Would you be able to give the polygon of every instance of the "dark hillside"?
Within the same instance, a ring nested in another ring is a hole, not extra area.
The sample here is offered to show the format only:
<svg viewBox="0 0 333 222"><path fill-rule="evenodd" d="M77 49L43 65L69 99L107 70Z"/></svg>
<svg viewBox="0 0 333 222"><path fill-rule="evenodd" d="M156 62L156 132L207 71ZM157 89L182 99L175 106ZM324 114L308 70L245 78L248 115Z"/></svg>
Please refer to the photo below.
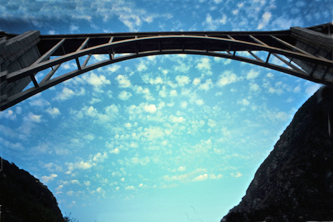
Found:
<svg viewBox="0 0 333 222"><path fill-rule="evenodd" d="M3 168L0 174L0 194L1 216L1 222L46 222L44 221L53 222L65 222L57 203L56 199L46 186L44 185L37 179L27 172L19 168L14 164L3 159Z"/></svg>
<svg viewBox="0 0 333 222"><path fill-rule="evenodd" d="M238 206L234 207L221 221L329 221L333 221L333 158L332 135L330 136L328 120L328 113L331 113L330 117L333 118L333 90L328 88L322 88L315 93L312 97L307 100L297 112L290 124L281 136L271 153L261 165L257 171L254 178Z"/></svg>

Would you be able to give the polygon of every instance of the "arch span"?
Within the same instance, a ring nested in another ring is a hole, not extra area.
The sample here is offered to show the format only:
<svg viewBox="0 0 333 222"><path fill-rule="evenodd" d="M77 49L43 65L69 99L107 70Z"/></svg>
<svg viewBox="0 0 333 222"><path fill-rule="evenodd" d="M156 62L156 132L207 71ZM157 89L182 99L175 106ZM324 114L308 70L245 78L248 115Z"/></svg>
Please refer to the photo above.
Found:
<svg viewBox="0 0 333 222"><path fill-rule="evenodd" d="M304 41L291 30L286 31L264 32L178 32L140 33L96 34L39 36L39 32L33 32L39 37L36 45L41 56L29 66L13 71L6 70L6 64L1 68L0 79L2 88L9 88L10 84L28 79L35 86L24 91L17 90L13 93L1 92L1 110L8 108L42 91L74 77L101 67L123 61L147 56L171 54L188 54L219 57L253 64L275 70L329 86L333 86L333 69L332 52L333 44L329 50L326 45L314 46L304 45ZM52 78L62 64L74 60L77 64L76 70ZM107 59L88 65L91 55L108 55ZM48 69L52 70L38 83L35 74ZM281 61L281 65L272 63L272 56ZM3 33L10 40L19 36ZM312 32L311 28L305 29L301 29L301 37L304 30ZM309 52L309 48L317 48L315 52ZM83 63L79 61L81 57L86 57ZM323 56L325 50L329 52Z"/></svg>

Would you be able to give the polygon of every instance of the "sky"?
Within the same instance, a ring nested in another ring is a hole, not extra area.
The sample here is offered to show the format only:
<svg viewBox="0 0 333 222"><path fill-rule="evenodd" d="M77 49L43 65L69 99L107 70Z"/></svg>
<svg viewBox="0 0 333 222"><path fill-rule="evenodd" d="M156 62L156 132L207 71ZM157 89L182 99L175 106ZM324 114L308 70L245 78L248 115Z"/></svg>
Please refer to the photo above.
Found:
<svg viewBox="0 0 333 222"><path fill-rule="evenodd" d="M103 67L81 75L42 92L0 113L0 155L33 175L46 185L55 196L63 214L82 222L120 222L135 221L139 222L194 221L204 222L219 221L234 206L240 202L260 165L270 152L297 110L321 85L269 69L227 59L190 55L160 55L130 60ZM329 0L288 0L284 1L270 0L233 1L229 0L135 0L87 1L39 0L0 0L0 31L19 34L29 30L38 30L43 34L63 34L86 33L162 31L258 31L285 30L293 26L308 27L333 21L333 2ZM74 60L60 66L58 75L77 68ZM103 55L92 56L91 63L104 59ZM37 73L37 79L41 80L48 72Z"/></svg>

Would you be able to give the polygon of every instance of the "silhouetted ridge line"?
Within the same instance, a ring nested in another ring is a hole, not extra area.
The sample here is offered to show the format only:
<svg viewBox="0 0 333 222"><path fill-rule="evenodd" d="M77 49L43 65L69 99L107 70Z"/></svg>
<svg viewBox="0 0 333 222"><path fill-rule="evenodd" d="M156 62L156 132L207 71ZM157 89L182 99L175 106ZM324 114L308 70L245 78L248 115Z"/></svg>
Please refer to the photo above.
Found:
<svg viewBox="0 0 333 222"><path fill-rule="evenodd" d="M310 98L306 101L296 113L292 121L281 136L273 150L260 166L239 205L234 207L221 221L297 221L333 221L333 160L332 135L329 131L329 127L332 123L333 95L333 89L325 87L320 89Z"/></svg>

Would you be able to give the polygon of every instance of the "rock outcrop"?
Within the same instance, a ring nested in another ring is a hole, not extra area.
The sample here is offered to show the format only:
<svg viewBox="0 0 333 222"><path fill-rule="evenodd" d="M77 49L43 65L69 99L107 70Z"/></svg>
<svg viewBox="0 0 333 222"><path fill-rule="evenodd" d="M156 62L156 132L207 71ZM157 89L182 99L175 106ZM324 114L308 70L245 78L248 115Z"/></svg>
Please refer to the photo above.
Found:
<svg viewBox="0 0 333 222"><path fill-rule="evenodd" d="M46 186L44 185L37 179L27 172L19 168L14 164L7 161L3 160L2 170L0 173L0 188L1 222L46 222L44 221L53 222L65 222L57 203L56 199Z"/></svg>
<svg viewBox="0 0 333 222"><path fill-rule="evenodd" d="M273 150L259 168L254 177L239 205L230 210L229 213L220 221L313 221L333 221L333 158L332 133L330 127L333 121L329 120L328 115L333 120L333 90L328 88L321 88L310 98L305 102L295 115L292 121L281 136Z"/></svg>

